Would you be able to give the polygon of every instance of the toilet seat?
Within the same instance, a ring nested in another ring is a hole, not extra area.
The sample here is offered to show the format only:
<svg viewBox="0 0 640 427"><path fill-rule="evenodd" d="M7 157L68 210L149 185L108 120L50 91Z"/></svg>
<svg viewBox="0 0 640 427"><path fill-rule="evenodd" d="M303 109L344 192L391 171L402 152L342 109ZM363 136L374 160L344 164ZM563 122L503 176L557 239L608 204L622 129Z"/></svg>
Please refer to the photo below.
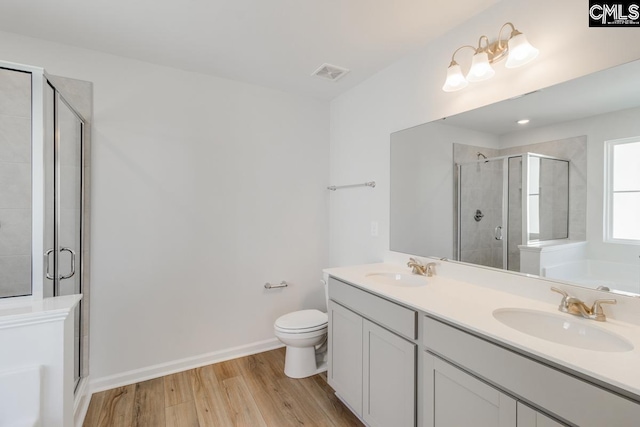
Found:
<svg viewBox="0 0 640 427"><path fill-rule="evenodd" d="M328 315L318 310L313 309L309 310L302 310L286 314L277 319L274 324L274 329L279 332L294 334L299 334L322 330L327 328L328 320Z"/></svg>

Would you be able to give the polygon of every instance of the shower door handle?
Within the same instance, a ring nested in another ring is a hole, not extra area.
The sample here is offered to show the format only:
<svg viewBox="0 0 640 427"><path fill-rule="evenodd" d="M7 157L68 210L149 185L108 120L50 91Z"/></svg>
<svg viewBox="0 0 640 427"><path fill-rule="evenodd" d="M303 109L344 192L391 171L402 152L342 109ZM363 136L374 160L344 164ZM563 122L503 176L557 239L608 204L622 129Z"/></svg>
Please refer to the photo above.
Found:
<svg viewBox="0 0 640 427"><path fill-rule="evenodd" d="M65 251L70 253L71 255L71 271L68 275L64 275L60 276L60 280L67 279L73 277L75 273L75 262L76 254L72 249L67 247L64 247L60 249L60 253L65 252Z"/></svg>
<svg viewBox="0 0 640 427"><path fill-rule="evenodd" d="M52 280L55 278L49 273L50 261L50 255L54 250L55 249L50 249L45 252L46 266L46 278L50 280Z"/></svg>
<svg viewBox="0 0 640 427"><path fill-rule="evenodd" d="M494 236L495 240L501 240L503 239L502 230L502 226L497 226L494 230Z"/></svg>

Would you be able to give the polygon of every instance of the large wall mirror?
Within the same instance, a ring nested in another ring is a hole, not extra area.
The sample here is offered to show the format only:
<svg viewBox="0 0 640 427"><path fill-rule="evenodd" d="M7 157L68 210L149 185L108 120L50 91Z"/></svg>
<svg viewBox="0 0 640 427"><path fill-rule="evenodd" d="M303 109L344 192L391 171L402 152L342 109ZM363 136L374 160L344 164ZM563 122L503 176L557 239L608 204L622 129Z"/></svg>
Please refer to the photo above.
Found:
<svg viewBox="0 0 640 427"><path fill-rule="evenodd" d="M637 83L640 67L640 60L461 114L393 133L391 139L390 250L417 255L445 257L475 264L542 276L581 285L640 296L640 87Z"/></svg>

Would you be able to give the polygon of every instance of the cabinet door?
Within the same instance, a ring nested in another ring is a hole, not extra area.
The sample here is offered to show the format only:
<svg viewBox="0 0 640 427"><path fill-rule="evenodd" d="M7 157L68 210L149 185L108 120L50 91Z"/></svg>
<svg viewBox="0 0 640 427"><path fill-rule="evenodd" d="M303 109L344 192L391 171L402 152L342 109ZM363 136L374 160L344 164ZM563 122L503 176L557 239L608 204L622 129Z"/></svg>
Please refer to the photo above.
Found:
<svg viewBox="0 0 640 427"><path fill-rule="evenodd" d="M428 353L424 353L424 372L423 376L425 401L424 426L433 427L456 427L463 426L486 427L515 427L517 422L516 415L516 400L450 364Z"/></svg>
<svg viewBox="0 0 640 427"><path fill-rule="evenodd" d="M415 426L415 401L416 345L365 319L363 325L364 334L363 341L364 370L363 377L363 419L371 427L392 427Z"/></svg>
<svg viewBox="0 0 640 427"><path fill-rule="evenodd" d="M328 376L328 382L338 395L358 416L362 416L362 350L363 318L333 301L329 301L329 309Z"/></svg>
<svg viewBox="0 0 640 427"><path fill-rule="evenodd" d="M517 427L563 427L564 425L541 413L519 402L517 404Z"/></svg>

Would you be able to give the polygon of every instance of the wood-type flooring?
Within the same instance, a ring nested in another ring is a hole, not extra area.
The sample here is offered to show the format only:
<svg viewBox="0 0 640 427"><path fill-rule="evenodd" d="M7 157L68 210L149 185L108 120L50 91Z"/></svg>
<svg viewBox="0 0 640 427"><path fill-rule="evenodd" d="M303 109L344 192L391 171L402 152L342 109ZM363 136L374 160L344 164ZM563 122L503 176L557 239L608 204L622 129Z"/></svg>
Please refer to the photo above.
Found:
<svg viewBox="0 0 640 427"><path fill-rule="evenodd" d="M345 407L328 384L324 374L302 379L290 379L284 375L284 348L274 350L203 367L93 394L83 427L183 427L272 426L276 427L299 426L362 426L361 422Z"/></svg>

